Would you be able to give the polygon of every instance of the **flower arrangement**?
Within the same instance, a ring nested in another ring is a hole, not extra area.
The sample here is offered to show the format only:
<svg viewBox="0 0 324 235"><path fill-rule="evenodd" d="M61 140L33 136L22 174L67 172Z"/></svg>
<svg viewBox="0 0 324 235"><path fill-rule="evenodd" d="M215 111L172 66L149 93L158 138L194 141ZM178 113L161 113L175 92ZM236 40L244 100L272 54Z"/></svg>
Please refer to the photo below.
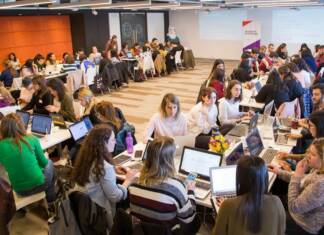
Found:
<svg viewBox="0 0 324 235"><path fill-rule="evenodd" d="M228 141L226 140L224 136L219 133L218 134L214 134L210 137L209 144L209 149L210 151L215 152L220 154L224 154L224 152L228 149L230 145Z"/></svg>

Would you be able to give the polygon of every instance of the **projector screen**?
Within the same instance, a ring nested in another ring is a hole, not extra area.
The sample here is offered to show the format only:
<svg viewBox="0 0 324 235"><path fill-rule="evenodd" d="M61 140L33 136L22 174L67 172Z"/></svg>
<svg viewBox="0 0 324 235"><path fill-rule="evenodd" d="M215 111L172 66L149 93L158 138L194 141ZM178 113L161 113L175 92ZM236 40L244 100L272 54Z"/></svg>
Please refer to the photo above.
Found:
<svg viewBox="0 0 324 235"><path fill-rule="evenodd" d="M272 38L273 42L278 43L282 42L293 43L308 43L319 44L323 43L324 33L324 22L323 18L324 14L324 8L319 7L310 9L304 8L300 10L282 9L277 9L273 11L272 34Z"/></svg>
<svg viewBox="0 0 324 235"><path fill-rule="evenodd" d="M247 18L247 14L245 10L237 10L234 9L230 10L219 10L211 12L199 12L199 35L201 39L210 40L227 40L238 41L242 39L242 35L243 31L242 26L242 21Z"/></svg>

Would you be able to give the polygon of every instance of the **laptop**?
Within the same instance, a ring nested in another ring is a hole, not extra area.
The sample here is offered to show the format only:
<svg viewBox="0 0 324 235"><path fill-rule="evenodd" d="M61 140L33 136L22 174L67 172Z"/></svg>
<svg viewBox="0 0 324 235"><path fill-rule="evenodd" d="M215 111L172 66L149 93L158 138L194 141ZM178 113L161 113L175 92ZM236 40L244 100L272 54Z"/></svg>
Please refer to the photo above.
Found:
<svg viewBox="0 0 324 235"><path fill-rule="evenodd" d="M187 176L191 173L196 173L197 177L195 193L196 197L202 199L206 197L209 193L210 189L210 184L209 167L220 167L222 160L222 155L212 152L205 150L184 146L179 167L178 176L184 182Z"/></svg>
<svg viewBox="0 0 324 235"><path fill-rule="evenodd" d="M82 117L82 119L84 122L89 132L93 127L93 125L90 119L89 115L86 115Z"/></svg>
<svg viewBox="0 0 324 235"><path fill-rule="evenodd" d="M132 52L127 52L127 58L133 58L133 56Z"/></svg>
<svg viewBox="0 0 324 235"><path fill-rule="evenodd" d="M278 151L274 149L271 148L265 149L263 143L258 129L256 128L254 128L248 135L246 138L247 147L248 147L250 154L253 157L260 157L267 163L265 164L270 164L271 162L275 157Z"/></svg>
<svg viewBox="0 0 324 235"><path fill-rule="evenodd" d="M241 141L240 143L236 145L226 158L226 165L236 165L239 159L244 156L244 153L243 144Z"/></svg>
<svg viewBox="0 0 324 235"><path fill-rule="evenodd" d="M257 126L258 118L258 113L255 113L253 117L250 120L248 125L244 124L246 123L241 123L235 126L227 135L235 136L239 137L246 136L249 132L249 131Z"/></svg>
<svg viewBox="0 0 324 235"><path fill-rule="evenodd" d="M258 94L260 90L261 90L262 86L260 81L257 81L255 84L255 88L257 92Z"/></svg>
<svg viewBox="0 0 324 235"><path fill-rule="evenodd" d="M130 169L134 169L138 170L142 168L144 160L145 161L147 157L147 152L149 144L153 141L152 140L148 140L148 141L142 154L142 157L140 162L137 162L128 166ZM118 158L119 155L118 154L115 158L115 159Z"/></svg>
<svg viewBox="0 0 324 235"><path fill-rule="evenodd" d="M59 114L50 114L50 115L52 118L53 123L55 126L59 126L61 128L67 128L66 122L65 121L63 115Z"/></svg>
<svg viewBox="0 0 324 235"><path fill-rule="evenodd" d="M267 104L264 108L264 109L261 122L264 124L266 124L266 123L269 119L269 118L271 115L273 108L274 104L274 100L273 100ZM271 124L270 122L269 124Z"/></svg>
<svg viewBox="0 0 324 235"><path fill-rule="evenodd" d="M18 110L17 109L16 113L19 117L20 115L20 117L24 124L25 130L27 130L30 118L30 113L24 111Z"/></svg>
<svg viewBox="0 0 324 235"><path fill-rule="evenodd" d="M176 136L175 135L174 140L176 147L176 151L175 156L180 156L182 154L184 146L193 147L195 147L195 143L196 135L190 134L189 135L183 136Z"/></svg>
<svg viewBox="0 0 324 235"><path fill-rule="evenodd" d="M33 114L32 120L31 131L34 136L41 138L45 136L46 134L50 134L51 132L52 119L50 116L38 114Z"/></svg>
<svg viewBox="0 0 324 235"><path fill-rule="evenodd" d="M89 128L88 130L86 123L82 120L81 120L69 126L68 128L74 141L78 143L82 143L81 142L86 136L89 132Z"/></svg>

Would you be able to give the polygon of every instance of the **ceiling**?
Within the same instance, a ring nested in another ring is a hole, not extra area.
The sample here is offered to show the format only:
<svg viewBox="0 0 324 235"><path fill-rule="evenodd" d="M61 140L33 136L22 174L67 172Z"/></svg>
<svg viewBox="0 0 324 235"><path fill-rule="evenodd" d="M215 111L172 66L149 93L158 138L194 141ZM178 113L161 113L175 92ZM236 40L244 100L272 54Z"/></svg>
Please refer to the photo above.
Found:
<svg viewBox="0 0 324 235"><path fill-rule="evenodd" d="M202 10L207 10L211 11L225 8L229 9L236 8L257 8L286 7L290 8L305 7L324 6L324 0L0 0L0 10L6 10L11 9L15 10L32 9L43 9L52 10L63 9L67 10L90 9L94 10L105 9L115 9L138 10L195 10L193 9Z"/></svg>

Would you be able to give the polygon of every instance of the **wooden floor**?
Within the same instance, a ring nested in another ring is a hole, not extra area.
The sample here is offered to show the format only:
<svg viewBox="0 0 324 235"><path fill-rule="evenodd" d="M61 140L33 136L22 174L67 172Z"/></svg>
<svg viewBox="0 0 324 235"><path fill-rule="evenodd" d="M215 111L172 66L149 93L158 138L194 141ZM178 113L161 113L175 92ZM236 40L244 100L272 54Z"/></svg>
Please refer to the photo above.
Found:
<svg viewBox="0 0 324 235"><path fill-rule="evenodd" d="M153 78L141 83L130 82L128 88L124 88L106 95L98 97L99 100L106 100L111 102L122 110L126 117L127 121L135 126L136 130L136 137L138 141L141 141L146 125L153 113L157 112L163 96L167 93L171 92L179 96L181 104L181 111L188 112L195 103L201 83L208 77L213 64L213 60L197 60L197 67L193 70L185 70L172 73L170 76L159 78ZM24 218L15 217L12 222L11 227L11 235L44 235L48 234L47 227L47 223L37 215L40 211L39 206L31 209ZM232 72L233 68L237 66L238 61L226 61L226 74L228 75ZM199 234L210 234L210 229L203 225Z"/></svg>

